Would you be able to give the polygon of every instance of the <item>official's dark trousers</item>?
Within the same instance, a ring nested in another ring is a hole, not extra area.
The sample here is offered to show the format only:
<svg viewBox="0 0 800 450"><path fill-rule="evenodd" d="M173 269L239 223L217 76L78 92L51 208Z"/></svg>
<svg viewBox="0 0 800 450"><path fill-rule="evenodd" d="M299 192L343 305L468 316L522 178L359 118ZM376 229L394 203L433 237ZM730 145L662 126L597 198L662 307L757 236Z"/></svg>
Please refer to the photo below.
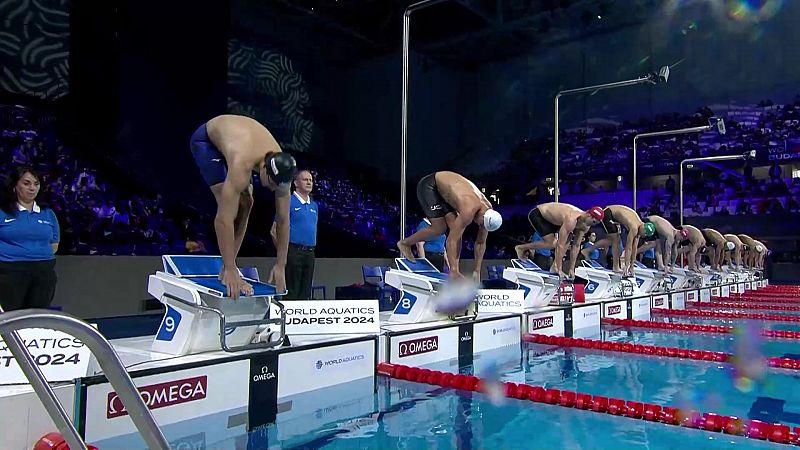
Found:
<svg viewBox="0 0 800 450"><path fill-rule="evenodd" d="M444 272L444 268L446 264L445 258L444 257L444 253L425 252L426 259L437 268L440 272Z"/></svg>
<svg viewBox="0 0 800 450"><path fill-rule="evenodd" d="M542 255L538 253L534 253L533 262L539 266L542 270L549 271L553 263L553 258L548 256Z"/></svg>
<svg viewBox="0 0 800 450"><path fill-rule="evenodd" d="M285 273L288 293L283 298L290 300L306 300L311 299L311 288L314 274L315 258L313 247L307 247L289 243L287 262Z"/></svg>
<svg viewBox="0 0 800 450"><path fill-rule="evenodd" d="M0 304L4 311L35 308L48 308L53 300L57 279L55 268L55 259L51 260L41 261L0 262Z"/></svg>

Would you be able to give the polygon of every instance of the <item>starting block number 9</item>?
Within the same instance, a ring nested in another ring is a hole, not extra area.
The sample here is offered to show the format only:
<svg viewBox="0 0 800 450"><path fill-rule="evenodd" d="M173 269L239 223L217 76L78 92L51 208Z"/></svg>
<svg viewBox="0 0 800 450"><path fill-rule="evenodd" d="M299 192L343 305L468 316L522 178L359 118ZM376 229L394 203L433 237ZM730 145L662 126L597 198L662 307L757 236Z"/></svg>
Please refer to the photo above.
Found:
<svg viewBox="0 0 800 450"><path fill-rule="evenodd" d="M176 325L175 320L172 316L167 316L164 323L165 329L166 331L172 333L175 329Z"/></svg>

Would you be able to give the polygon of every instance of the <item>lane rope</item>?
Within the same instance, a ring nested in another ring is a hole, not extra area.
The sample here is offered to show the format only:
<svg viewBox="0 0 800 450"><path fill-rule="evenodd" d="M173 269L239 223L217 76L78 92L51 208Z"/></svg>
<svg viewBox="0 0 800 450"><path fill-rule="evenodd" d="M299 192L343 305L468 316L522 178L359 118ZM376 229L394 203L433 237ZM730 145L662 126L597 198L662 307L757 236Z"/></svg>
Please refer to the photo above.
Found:
<svg viewBox="0 0 800 450"><path fill-rule="evenodd" d="M504 396L509 398L612 415L634 419L739 436L785 444L800 445L800 426L793 430L787 425L780 423L769 423L756 420L747 420L734 416L729 416L708 412L704 413L694 410L687 411L677 408L571 391L552 389L510 382L502 382ZM486 393L490 383L473 375L456 374L389 363L379 363L376 372L381 376L402 380L473 392Z"/></svg>

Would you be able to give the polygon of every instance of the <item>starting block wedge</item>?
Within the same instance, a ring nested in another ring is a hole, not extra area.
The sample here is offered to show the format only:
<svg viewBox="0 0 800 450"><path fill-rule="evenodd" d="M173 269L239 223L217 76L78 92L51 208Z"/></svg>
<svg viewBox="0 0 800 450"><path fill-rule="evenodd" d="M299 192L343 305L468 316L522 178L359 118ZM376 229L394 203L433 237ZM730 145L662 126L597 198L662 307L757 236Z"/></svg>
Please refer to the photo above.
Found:
<svg viewBox="0 0 800 450"><path fill-rule="evenodd" d="M243 277L253 288L254 294L234 300L226 296L226 288L218 278L222 265L222 258L218 256L162 255L163 270L149 276L148 292L165 305L166 311L152 345L153 351L179 356L209 351L222 351L230 352L258 348L278 347L285 340L284 306L275 298L285 293L277 293L275 286L264 283L255 278ZM253 342L257 334L267 338L261 342Z"/></svg>

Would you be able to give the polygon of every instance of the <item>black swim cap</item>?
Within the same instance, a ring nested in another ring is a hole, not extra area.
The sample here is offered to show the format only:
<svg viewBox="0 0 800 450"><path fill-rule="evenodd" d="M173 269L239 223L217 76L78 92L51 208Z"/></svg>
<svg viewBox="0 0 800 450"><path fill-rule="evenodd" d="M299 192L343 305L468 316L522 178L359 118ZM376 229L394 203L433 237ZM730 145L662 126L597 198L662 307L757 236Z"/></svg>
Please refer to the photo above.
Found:
<svg viewBox="0 0 800 450"><path fill-rule="evenodd" d="M296 173L297 167L295 159L289 154L282 152L278 152L272 153L266 158L266 170L270 178L278 185L290 182L294 177Z"/></svg>

